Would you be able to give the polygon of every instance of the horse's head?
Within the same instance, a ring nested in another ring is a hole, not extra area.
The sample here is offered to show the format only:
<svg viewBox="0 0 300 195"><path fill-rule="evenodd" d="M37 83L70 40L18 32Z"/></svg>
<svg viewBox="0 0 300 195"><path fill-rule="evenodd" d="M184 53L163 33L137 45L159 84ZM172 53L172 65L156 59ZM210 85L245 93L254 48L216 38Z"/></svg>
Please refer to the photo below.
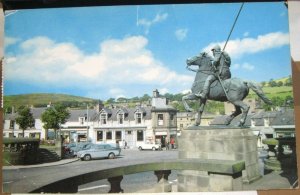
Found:
<svg viewBox="0 0 300 195"><path fill-rule="evenodd" d="M211 58L206 52L202 52L198 55L187 59L186 62L187 66L196 65L200 66L205 65L210 65L207 63L210 63L212 59Z"/></svg>

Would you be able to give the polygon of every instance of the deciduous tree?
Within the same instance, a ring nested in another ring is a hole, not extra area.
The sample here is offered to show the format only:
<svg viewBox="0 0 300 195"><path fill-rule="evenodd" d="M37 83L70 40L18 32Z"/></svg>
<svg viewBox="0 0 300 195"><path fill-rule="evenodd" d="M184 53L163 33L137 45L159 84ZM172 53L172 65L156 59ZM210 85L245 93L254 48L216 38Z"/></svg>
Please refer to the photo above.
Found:
<svg viewBox="0 0 300 195"><path fill-rule="evenodd" d="M35 121L35 119L34 119L30 109L31 108L25 107L23 109L19 109L18 112L18 117L16 118L16 122L22 130L23 132L23 138L24 136L25 130L29 128L34 127Z"/></svg>

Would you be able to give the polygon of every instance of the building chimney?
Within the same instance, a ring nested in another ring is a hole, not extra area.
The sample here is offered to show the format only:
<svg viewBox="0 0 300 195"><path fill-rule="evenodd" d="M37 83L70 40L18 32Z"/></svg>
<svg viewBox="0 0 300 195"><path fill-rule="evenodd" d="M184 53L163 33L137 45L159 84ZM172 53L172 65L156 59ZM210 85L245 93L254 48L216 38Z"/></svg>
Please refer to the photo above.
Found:
<svg viewBox="0 0 300 195"><path fill-rule="evenodd" d="M159 97L159 93L157 89L153 91L153 96L154 98L158 98Z"/></svg>

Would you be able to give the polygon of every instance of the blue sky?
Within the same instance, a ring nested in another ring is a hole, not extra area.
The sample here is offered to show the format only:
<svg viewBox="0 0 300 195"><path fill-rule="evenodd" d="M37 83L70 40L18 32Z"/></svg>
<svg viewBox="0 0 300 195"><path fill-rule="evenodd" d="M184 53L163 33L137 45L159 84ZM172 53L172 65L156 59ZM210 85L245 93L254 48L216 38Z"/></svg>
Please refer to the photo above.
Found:
<svg viewBox="0 0 300 195"><path fill-rule="evenodd" d="M225 4L197 4L163 5L121 6L22 10L12 13L6 13L5 24L5 56L4 79L4 95L10 95L32 93L62 93L106 100L110 98L141 96L145 94L152 94L153 89L158 89L162 93L179 93L189 91L196 73L186 70L186 59L198 54L202 51L210 52L210 48L217 43L223 47L241 3L227 3ZM264 3L249 3L245 4L225 50L229 53L232 59L231 76L259 82L285 77L291 74L288 20L287 9L282 2L270 3Z"/></svg>

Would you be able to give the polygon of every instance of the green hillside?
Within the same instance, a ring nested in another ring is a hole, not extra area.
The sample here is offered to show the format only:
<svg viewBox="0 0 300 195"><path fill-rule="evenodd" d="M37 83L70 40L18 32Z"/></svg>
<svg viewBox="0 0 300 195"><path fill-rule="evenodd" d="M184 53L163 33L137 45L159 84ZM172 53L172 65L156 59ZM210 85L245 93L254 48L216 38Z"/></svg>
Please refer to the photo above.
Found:
<svg viewBox="0 0 300 195"><path fill-rule="evenodd" d="M97 102L95 99L82 97L63 94L42 93L44 94L34 94L14 95L4 96L4 108L14 107L17 108L21 106L30 106L41 107L45 106L51 102L53 104L59 103L63 103L68 106L71 107L77 107L86 106L87 102L89 104L93 104Z"/></svg>
<svg viewBox="0 0 300 195"><path fill-rule="evenodd" d="M283 86L279 87L264 87L262 88L264 92L268 98L278 97L281 98L285 98L289 96L293 97L293 91L292 86ZM251 90L250 89L249 97L251 97L256 96L254 92Z"/></svg>

